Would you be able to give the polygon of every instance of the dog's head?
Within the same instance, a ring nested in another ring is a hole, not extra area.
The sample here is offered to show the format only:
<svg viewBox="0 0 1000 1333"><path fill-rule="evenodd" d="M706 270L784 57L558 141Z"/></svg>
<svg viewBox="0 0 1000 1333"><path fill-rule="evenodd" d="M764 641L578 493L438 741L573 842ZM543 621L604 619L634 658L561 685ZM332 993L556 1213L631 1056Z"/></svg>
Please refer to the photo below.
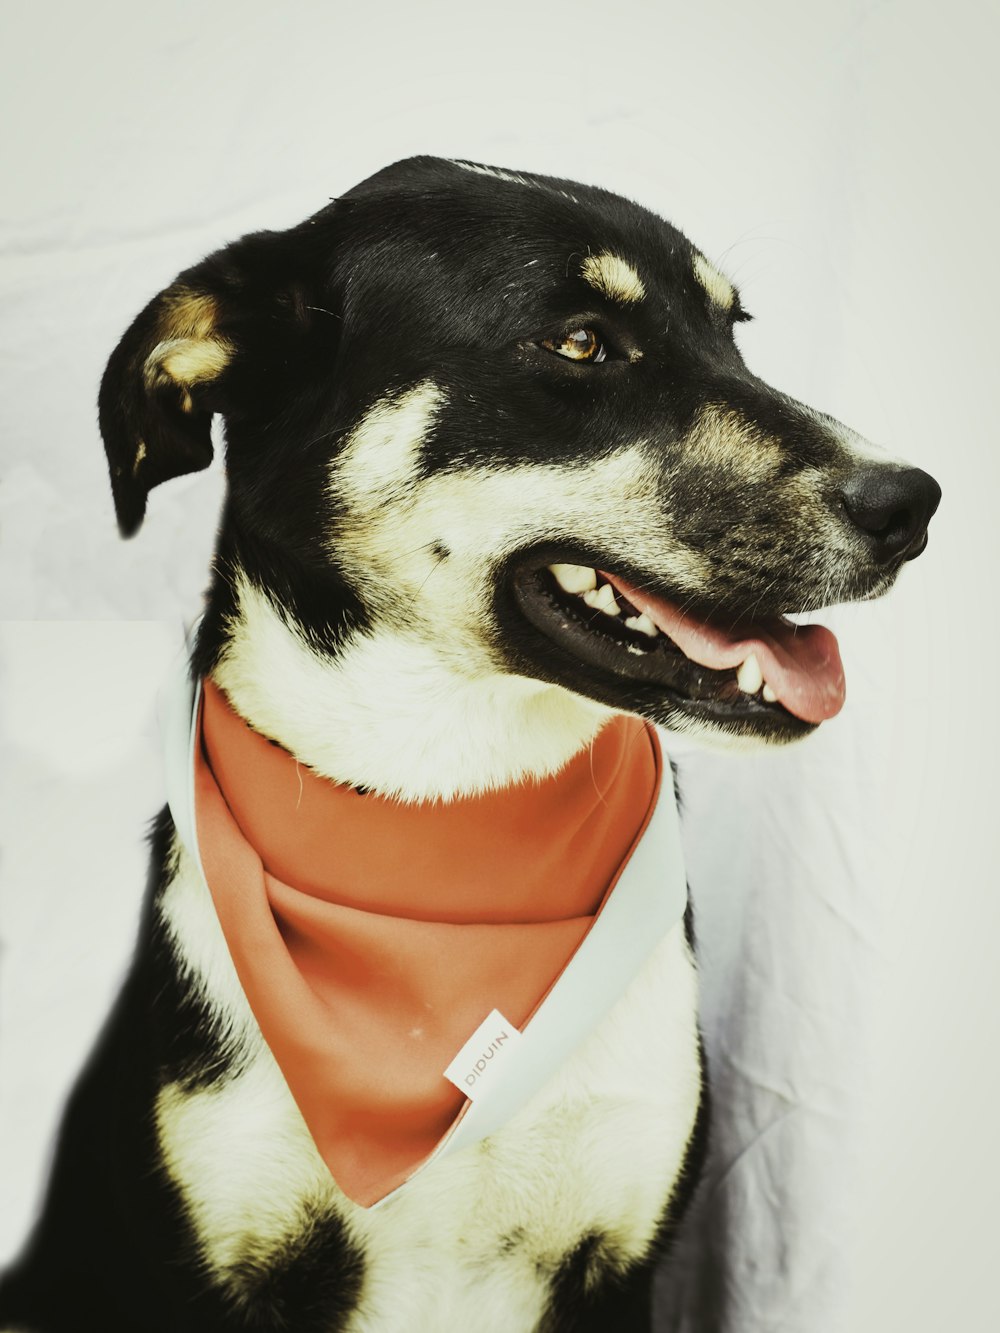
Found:
<svg viewBox="0 0 1000 1333"><path fill-rule="evenodd" d="M743 364L733 328L748 317L732 284L674 227L617 195L568 181L419 157L389 167L289 232L252 234L187 271L141 313L110 359L99 406L120 527L127 536L138 529L151 486L209 463L212 413L225 418L229 496L220 542L220 583L275 599L319 654L390 629L405 643L429 646L459 677L527 677L676 728L782 741L802 734L841 707L843 680L835 640L821 627L796 628L783 615L880 594L922 548L940 490L927 474L881 456L850 430L764 384Z"/></svg>

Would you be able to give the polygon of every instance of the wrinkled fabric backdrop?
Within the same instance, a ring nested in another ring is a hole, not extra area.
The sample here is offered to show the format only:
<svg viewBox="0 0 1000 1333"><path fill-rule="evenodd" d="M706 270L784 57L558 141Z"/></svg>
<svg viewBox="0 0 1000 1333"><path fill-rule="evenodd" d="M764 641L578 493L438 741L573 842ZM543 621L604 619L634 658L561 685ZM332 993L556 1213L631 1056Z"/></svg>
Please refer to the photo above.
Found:
<svg viewBox="0 0 1000 1333"><path fill-rule="evenodd" d="M183 267L247 230L292 224L385 163L420 151L563 175L613 188L668 216L737 282L756 321L738 333L748 364L767 380L936 474L945 491L929 548L886 601L824 614L841 639L850 693L845 713L798 749L737 757L673 747L683 778L685 846L699 930L704 1026L716 1105L710 1168L674 1263L662 1277L658 1329L703 1333L813 1333L1000 1328L992 1259L996 1247L997 923L992 757L999 739L987 675L999 656L993 609L996 455L996 22L971 0L944 6L892 1L716 3L405 4L97 4L6 8L2 61L0 552L4 742L0 1123L0 1248L10 1255L34 1212L60 1105L127 965L145 874L144 827L164 799L153 713L156 689L200 601L223 484L221 467L154 491L145 528L128 544L116 532L93 404L106 355L139 308Z"/></svg>

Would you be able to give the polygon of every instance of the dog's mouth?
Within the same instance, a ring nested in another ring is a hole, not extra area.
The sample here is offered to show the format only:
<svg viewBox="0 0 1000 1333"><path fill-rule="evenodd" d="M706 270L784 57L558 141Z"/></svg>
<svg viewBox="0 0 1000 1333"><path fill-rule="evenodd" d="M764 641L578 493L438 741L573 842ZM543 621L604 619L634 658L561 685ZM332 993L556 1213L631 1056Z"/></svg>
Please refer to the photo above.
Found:
<svg viewBox="0 0 1000 1333"><path fill-rule="evenodd" d="M726 725L727 730L750 730L775 736L800 734L839 712L845 697L844 673L835 636L821 625L800 625L781 615L736 620L696 615L665 595L644 591L619 576L594 567L557 563L520 567L513 577L514 596L524 617L552 643L602 676L660 691L671 711Z"/></svg>

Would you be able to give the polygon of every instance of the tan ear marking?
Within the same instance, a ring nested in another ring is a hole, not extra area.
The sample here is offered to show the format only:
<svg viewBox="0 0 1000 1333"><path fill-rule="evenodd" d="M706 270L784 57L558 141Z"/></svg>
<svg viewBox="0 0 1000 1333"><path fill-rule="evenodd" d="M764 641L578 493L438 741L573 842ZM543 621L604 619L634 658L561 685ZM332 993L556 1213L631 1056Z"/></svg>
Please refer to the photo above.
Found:
<svg viewBox="0 0 1000 1333"><path fill-rule="evenodd" d="M224 370L232 355L232 345L223 338L187 338L165 340L158 343L147 358L144 368L144 377L149 388L169 380L185 388L215 378Z"/></svg>
<svg viewBox="0 0 1000 1333"><path fill-rule="evenodd" d="M147 450L145 441L139 439L135 457L133 464L132 471L133 477L137 476L142 462L146 456Z"/></svg>
<svg viewBox="0 0 1000 1333"><path fill-rule="evenodd" d="M184 287L177 287L164 294L164 310L161 322L161 332L164 339L203 339L211 337L217 325L217 304L214 298L207 294L194 292Z"/></svg>
<svg viewBox="0 0 1000 1333"><path fill-rule="evenodd" d="M209 296L180 289L166 295L159 330L161 337L145 360L142 376L150 389L170 382L185 389L181 405L184 411L191 411L193 406L188 389L195 384L216 379L228 365L234 350L231 342L215 333L217 325L217 308L215 300Z"/></svg>

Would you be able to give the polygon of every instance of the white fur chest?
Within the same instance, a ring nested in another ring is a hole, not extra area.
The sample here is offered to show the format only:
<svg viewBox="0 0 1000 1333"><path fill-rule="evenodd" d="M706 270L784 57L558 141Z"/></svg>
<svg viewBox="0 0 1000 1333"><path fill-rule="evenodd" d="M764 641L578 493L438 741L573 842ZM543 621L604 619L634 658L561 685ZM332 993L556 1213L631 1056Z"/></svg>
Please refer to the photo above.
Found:
<svg viewBox="0 0 1000 1333"><path fill-rule="evenodd" d="M172 1083L159 1092L157 1118L163 1158L187 1205L209 1267L223 1284L237 1283L240 1261L251 1255L260 1260L292 1241L309 1215L335 1210L366 1261L359 1305L348 1325L350 1333L382 1333L467 1327L487 1333L516 1333L532 1328L545 1307L548 1279L583 1238L596 1237L599 1260L621 1266L644 1254L675 1182L694 1123L700 1092L695 969L680 923L665 937L623 996L579 1049L507 1125L477 1145L435 1161L381 1205L367 1211L346 1200L329 1176L243 996L206 889L188 857L180 853L175 877L164 895L162 914L184 970L215 1011L236 1055L237 1074L222 1083L188 1093Z"/></svg>

